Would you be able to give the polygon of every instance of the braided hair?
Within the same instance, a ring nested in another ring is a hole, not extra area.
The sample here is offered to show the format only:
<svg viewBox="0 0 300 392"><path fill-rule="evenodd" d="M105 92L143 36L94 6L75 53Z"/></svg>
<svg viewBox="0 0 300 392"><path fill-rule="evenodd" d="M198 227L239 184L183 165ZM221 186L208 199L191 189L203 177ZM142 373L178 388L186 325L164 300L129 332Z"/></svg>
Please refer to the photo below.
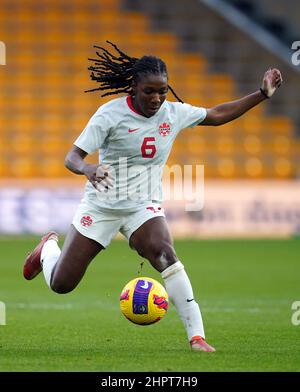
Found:
<svg viewBox="0 0 300 392"><path fill-rule="evenodd" d="M153 56L143 56L142 58L130 57L122 51L113 43L109 41L105 41L108 43L116 50L117 54L115 55L111 53L106 49L98 46L93 46L97 49L101 49L102 53L96 51L97 58L89 58L88 60L93 62L94 64L87 68L91 71L90 78L101 84L99 87L85 91L86 92L102 91L109 90L101 95L101 97L122 93L132 94L132 81L137 82L140 74L167 74L167 68L165 63L160 58ZM168 87L174 96L179 102L183 102L176 94L169 84Z"/></svg>

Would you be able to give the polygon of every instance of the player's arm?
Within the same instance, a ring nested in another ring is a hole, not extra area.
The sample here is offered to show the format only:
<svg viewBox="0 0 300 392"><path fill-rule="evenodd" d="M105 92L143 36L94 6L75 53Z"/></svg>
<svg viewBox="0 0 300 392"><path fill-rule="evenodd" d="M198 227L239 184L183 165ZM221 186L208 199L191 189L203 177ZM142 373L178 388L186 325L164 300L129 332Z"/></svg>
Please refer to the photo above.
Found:
<svg viewBox="0 0 300 392"><path fill-rule="evenodd" d="M101 190L107 186L109 187L112 185L110 180L109 174L109 170L108 166L99 164L89 164L84 160L88 153L75 145L73 145L71 149L67 154L65 160L65 166L71 171L76 174L85 175L92 184L96 189ZM101 181L101 189L98 188Z"/></svg>
<svg viewBox="0 0 300 392"><path fill-rule="evenodd" d="M269 69L264 75L261 87L261 89L240 99L234 101L221 104L216 106L212 108L207 109L207 117L198 125L213 125L215 126L224 124L233 120L239 117L255 106L266 99L270 98L274 93L280 86L282 82L282 77L280 71L277 69Z"/></svg>
<svg viewBox="0 0 300 392"><path fill-rule="evenodd" d="M74 145L73 145L71 149L67 154L65 158L65 166L71 171L76 174L85 174L84 170L88 165L84 160L88 153L78 147ZM96 166L98 165L93 165Z"/></svg>

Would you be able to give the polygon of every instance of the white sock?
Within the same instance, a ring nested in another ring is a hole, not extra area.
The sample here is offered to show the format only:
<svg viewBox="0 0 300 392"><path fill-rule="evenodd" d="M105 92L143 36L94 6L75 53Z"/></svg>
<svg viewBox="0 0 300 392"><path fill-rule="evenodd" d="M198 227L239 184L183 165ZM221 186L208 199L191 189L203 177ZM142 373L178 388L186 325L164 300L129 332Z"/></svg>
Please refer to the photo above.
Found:
<svg viewBox="0 0 300 392"><path fill-rule="evenodd" d="M47 241L46 241L42 249L41 256L41 263L43 267L43 273L47 284L51 289L50 283L51 279L51 275L54 267L59 258L61 251L58 245L56 240L51 239Z"/></svg>
<svg viewBox="0 0 300 392"><path fill-rule="evenodd" d="M184 324L188 336L189 342L193 336L200 336L205 338L203 323L199 305L195 302L192 287L189 279L185 271L182 263L178 261L163 271L161 275L164 280L167 293L168 293L170 300L174 305L178 313ZM192 299L192 301L187 301Z"/></svg>

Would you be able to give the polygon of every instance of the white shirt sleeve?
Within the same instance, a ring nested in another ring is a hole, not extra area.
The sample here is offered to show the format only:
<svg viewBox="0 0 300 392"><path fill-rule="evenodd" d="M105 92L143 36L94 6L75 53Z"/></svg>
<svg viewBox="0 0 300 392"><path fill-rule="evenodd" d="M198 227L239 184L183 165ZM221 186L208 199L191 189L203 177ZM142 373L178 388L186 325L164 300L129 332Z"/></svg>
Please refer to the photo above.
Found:
<svg viewBox="0 0 300 392"><path fill-rule="evenodd" d="M93 115L84 129L77 139L75 140L74 144L89 154L91 154L102 147L109 133L110 128L109 121L107 114L101 110L101 106L97 112Z"/></svg>
<svg viewBox="0 0 300 392"><path fill-rule="evenodd" d="M178 115L178 120L180 125L180 129L189 128L196 126L204 120L207 114L206 108L193 106L192 105L184 103L174 103L177 105Z"/></svg>

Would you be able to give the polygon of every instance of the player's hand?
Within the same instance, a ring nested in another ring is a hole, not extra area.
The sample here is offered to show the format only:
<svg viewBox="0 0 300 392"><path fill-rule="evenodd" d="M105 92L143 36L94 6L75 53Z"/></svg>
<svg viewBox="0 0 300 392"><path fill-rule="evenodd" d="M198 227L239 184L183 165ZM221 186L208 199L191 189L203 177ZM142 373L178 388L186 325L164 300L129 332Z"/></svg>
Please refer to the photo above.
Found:
<svg viewBox="0 0 300 392"><path fill-rule="evenodd" d="M97 190L101 192L107 192L108 189L113 187L114 183L114 179L112 173L112 171L109 165L100 164L88 164L84 167L83 172L86 176L88 179Z"/></svg>
<svg viewBox="0 0 300 392"><path fill-rule="evenodd" d="M269 70L265 72L262 83L261 87L262 89L269 98L273 95L275 91L279 88L282 83L283 80L281 74L279 70L275 68L271 69L271 67Z"/></svg>
<svg viewBox="0 0 300 392"><path fill-rule="evenodd" d="M106 192L111 188L114 186L114 179L112 171L110 166L108 165L101 164L97 167L96 174L96 184L94 185L97 190L101 192Z"/></svg>

